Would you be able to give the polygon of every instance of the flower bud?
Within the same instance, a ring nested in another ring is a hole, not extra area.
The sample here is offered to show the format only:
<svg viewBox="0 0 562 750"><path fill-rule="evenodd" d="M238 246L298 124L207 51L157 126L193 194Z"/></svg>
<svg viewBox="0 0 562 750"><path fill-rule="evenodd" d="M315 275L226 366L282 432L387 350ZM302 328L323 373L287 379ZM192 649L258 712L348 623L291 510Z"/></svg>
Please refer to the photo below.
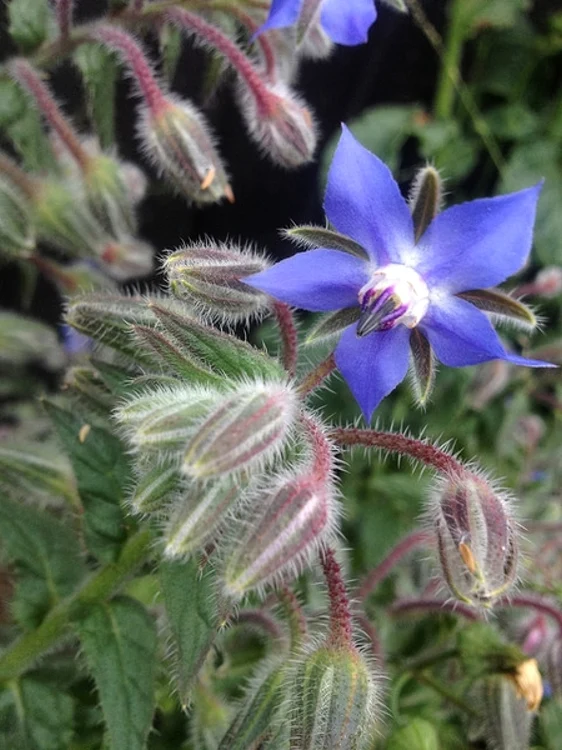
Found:
<svg viewBox="0 0 562 750"><path fill-rule="evenodd" d="M130 497L130 503L133 511L139 514L153 513L160 510L171 498L179 486L181 477L176 465L172 463L158 463L141 475Z"/></svg>
<svg viewBox="0 0 562 750"><path fill-rule="evenodd" d="M275 163L289 169L300 166L312 160L316 146L316 129L312 115L303 102L281 83L273 85L264 84L255 90L251 90L244 81L240 80L238 89L241 109L249 134L262 149L263 153Z"/></svg>
<svg viewBox="0 0 562 750"><path fill-rule="evenodd" d="M190 304L198 313L233 322L245 321L251 316L258 314L267 308L267 295L243 283L240 279L251 274L266 270L270 265L266 259L248 249L222 243L208 241L186 246L166 256L163 267L168 277L171 291L176 297Z"/></svg>
<svg viewBox="0 0 562 750"><path fill-rule="evenodd" d="M165 547L164 555L171 558L180 557L187 557L204 547L217 533L240 499L242 494L241 487L229 480L207 485L195 483L189 490L181 505L172 514L164 531Z"/></svg>
<svg viewBox="0 0 562 750"><path fill-rule="evenodd" d="M153 267L154 250L150 245L135 238L122 235L118 240L108 240L99 248L98 253L103 268L110 277L119 282L124 282L132 279L144 277L152 273Z"/></svg>
<svg viewBox="0 0 562 750"><path fill-rule="evenodd" d="M481 716L479 720L480 728L486 739L489 746L495 750L528 750L533 716L532 712L527 708L525 699L519 696L515 686L509 677L494 675L486 678L480 687L479 701Z"/></svg>
<svg viewBox="0 0 562 750"><path fill-rule="evenodd" d="M558 296L562 291L562 267L556 266L549 266L539 271L533 283L535 293L547 298L552 298Z"/></svg>
<svg viewBox="0 0 562 750"><path fill-rule="evenodd" d="M436 531L441 568L446 582L455 597L474 606L489 607L512 586L517 574L518 549L514 522L510 514L506 500L493 491L487 482L480 477L466 472L462 475L449 477L440 487L436 497L434 526Z"/></svg>
<svg viewBox="0 0 562 750"><path fill-rule="evenodd" d="M512 681L516 688L517 695L525 700L529 711L537 711L540 705L543 695L543 689L542 680L536 659L527 659L517 665L511 677Z"/></svg>
<svg viewBox="0 0 562 750"><path fill-rule="evenodd" d="M86 198L93 212L101 222L107 231L118 237L124 234L130 234L136 231L136 220L133 203L123 177L120 164L114 159L104 154L98 154L88 159L83 176L83 181Z"/></svg>
<svg viewBox="0 0 562 750"><path fill-rule="evenodd" d="M305 656L295 671L295 676L291 697L291 747L297 747L301 750L356 750L368 737L372 737L377 691L371 670L364 656L351 645L337 648L326 644Z"/></svg>
<svg viewBox="0 0 562 750"><path fill-rule="evenodd" d="M208 479L238 472L267 463L276 456L286 443L289 430L294 420L297 400L294 392L286 383L270 382L255 382L242 385L218 402L199 426L186 448L182 468L185 474L197 479Z"/></svg>
<svg viewBox="0 0 562 750"><path fill-rule="evenodd" d="M0 178L0 253L15 258L28 256L33 250L35 246L35 235L29 205L26 199L17 188L6 180Z"/></svg>
<svg viewBox="0 0 562 750"><path fill-rule="evenodd" d="M166 178L180 191L184 193L196 203L215 203L225 198L231 202L235 200L220 157L214 146L210 130L202 115L189 103L167 98L163 107L155 112L149 109L145 110L140 122L139 131L147 153Z"/></svg>
<svg viewBox="0 0 562 750"><path fill-rule="evenodd" d="M296 476L281 478L266 498L256 497L254 517L250 521L246 535L234 545L225 565L224 584L227 593L234 598L240 598L248 591L282 579L294 577L322 542L328 538L333 530L337 512L331 489L308 472Z"/></svg>
<svg viewBox="0 0 562 750"><path fill-rule="evenodd" d="M30 260L57 288L63 295L70 296L74 295L81 291L86 292L96 289L116 290L116 286L108 276L100 271L95 260L74 261L66 264L34 254Z"/></svg>

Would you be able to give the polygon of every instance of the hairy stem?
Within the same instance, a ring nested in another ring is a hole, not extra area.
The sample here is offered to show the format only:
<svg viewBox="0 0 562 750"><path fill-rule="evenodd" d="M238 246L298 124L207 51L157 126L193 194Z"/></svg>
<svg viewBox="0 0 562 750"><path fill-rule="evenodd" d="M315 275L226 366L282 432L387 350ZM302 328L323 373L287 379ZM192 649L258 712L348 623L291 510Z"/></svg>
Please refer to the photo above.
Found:
<svg viewBox="0 0 562 750"><path fill-rule="evenodd" d="M276 301L274 304L274 312L282 338L283 348L283 364L288 373L294 377L296 368L298 352L297 332L293 314L289 306L285 303Z"/></svg>
<svg viewBox="0 0 562 750"><path fill-rule="evenodd" d="M412 597L399 600L390 607L388 611L391 615L398 616L418 612L424 613L431 612L447 612L460 615L466 619L476 621L480 619L478 613L473 609L467 605L456 601L419 597Z"/></svg>
<svg viewBox="0 0 562 750"><path fill-rule="evenodd" d="M38 628L24 635L0 655L0 682L6 682L16 678L32 666L38 658L51 648L67 634L69 624L73 618L78 616L94 604L107 600L141 564L147 560L151 551L151 533L143 530L129 539L124 546L118 560L105 566L86 581L84 585L53 608Z"/></svg>
<svg viewBox="0 0 562 750"><path fill-rule="evenodd" d="M61 37L65 39L69 37L70 31L72 24L73 0L56 0L55 5L55 10L60 33Z"/></svg>
<svg viewBox="0 0 562 750"><path fill-rule="evenodd" d="M285 586L278 591L278 597L288 622L290 634L291 648L291 652L295 653L304 642L307 632L307 625L305 617L297 597L294 593L288 586Z"/></svg>
<svg viewBox="0 0 562 750"><path fill-rule="evenodd" d="M352 644L352 622L348 597L340 567L335 557L334 551L328 547L321 551L320 558L327 584L330 606L329 641L335 646L348 646Z"/></svg>
<svg viewBox="0 0 562 750"><path fill-rule="evenodd" d="M349 447L358 445L377 448L392 453L407 456L428 466L440 473L450 476L457 476L466 474L466 470L462 463L446 452L425 441L407 437L398 433L392 433L367 429L345 428L334 428L328 435L341 447Z"/></svg>
<svg viewBox="0 0 562 750"><path fill-rule="evenodd" d="M539 595L531 594L519 594L511 597L507 597L499 602L497 606L510 607L514 607L531 608L548 616L552 619L556 621L560 632L562 635L562 610L548 600Z"/></svg>
<svg viewBox="0 0 562 750"><path fill-rule="evenodd" d="M334 354L332 353L315 368L309 373L305 377L301 382L298 387L299 394L304 397L317 388L336 368Z"/></svg>

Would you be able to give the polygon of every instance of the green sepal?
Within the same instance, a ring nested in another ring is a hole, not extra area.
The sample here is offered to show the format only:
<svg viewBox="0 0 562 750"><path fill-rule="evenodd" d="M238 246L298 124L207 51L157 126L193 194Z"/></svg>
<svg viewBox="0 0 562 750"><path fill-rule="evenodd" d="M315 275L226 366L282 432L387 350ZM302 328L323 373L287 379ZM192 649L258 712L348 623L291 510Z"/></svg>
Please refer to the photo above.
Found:
<svg viewBox="0 0 562 750"><path fill-rule="evenodd" d="M326 248L339 250L347 253L364 260L368 260L369 257L365 249L358 243L352 239L335 231L326 228L314 226L296 226L284 231L286 237L308 248Z"/></svg>
<svg viewBox="0 0 562 750"><path fill-rule="evenodd" d="M484 289L480 290L471 290L459 293L456 295L472 304L483 311L509 318L525 325L526 327L535 328L537 324L536 318L532 311L525 305L519 301L496 289Z"/></svg>
<svg viewBox="0 0 562 750"><path fill-rule="evenodd" d="M315 343L321 340L338 334L358 320L361 314L361 308L358 306L351 308L346 308L330 314L322 316L319 321L315 324L307 335L305 341L307 345Z"/></svg>
<svg viewBox="0 0 562 750"><path fill-rule="evenodd" d="M416 400L420 406L425 406L431 395L435 377L435 361L430 344L426 337L416 328L413 328L410 338L410 345L412 356L412 376Z"/></svg>
<svg viewBox="0 0 562 750"><path fill-rule="evenodd" d="M179 487L181 483L181 475L175 463L169 464L159 462L147 471L141 473L138 481L130 497L130 502L134 511L138 513L150 513L161 510L167 503Z"/></svg>

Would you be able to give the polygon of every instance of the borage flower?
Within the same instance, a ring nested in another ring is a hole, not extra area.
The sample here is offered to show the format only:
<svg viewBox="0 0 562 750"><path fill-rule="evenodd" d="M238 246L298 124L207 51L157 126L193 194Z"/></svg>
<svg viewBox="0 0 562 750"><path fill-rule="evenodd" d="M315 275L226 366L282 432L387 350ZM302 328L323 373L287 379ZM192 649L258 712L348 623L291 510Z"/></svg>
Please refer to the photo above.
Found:
<svg viewBox="0 0 562 750"><path fill-rule="evenodd" d="M403 380L408 369L410 348L413 355L413 371L422 403L428 396L432 378L432 349L443 364L457 368L496 359L533 367L550 366L506 351L483 310L531 328L537 323L531 311L519 302L492 288L525 265L529 252L540 184L516 193L461 204L439 213L440 187L437 173L431 167L421 171L409 206L387 167L357 142L345 126L330 169L324 207L327 217L338 232L317 228L295 228L287 233L296 239L317 247L278 263L270 269L247 277L244 282L289 304L314 312L338 311L321 322L317 334L343 332L334 353L336 362L368 421L380 401Z"/></svg>
<svg viewBox="0 0 562 750"><path fill-rule="evenodd" d="M270 11L267 19L257 33L259 34L270 29L290 27L295 25L299 28L301 36L305 34L307 28L314 22L319 14L321 27L333 41L340 44L353 46L366 42L370 26L375 22L377 16L374 0L272 0Z"/></svg>

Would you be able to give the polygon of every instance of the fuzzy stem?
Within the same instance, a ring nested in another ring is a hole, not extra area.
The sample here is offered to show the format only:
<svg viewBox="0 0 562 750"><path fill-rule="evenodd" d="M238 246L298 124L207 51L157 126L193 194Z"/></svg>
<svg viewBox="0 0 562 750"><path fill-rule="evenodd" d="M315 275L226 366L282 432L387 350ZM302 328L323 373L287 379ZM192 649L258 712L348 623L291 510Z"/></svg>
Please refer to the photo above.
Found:
<svg viewBox="0 0 562 750"><path fill-rule="evenodd" d="M233 624L243 625L247 625L261 630L278 642L283 639L283 633L277 622L266 612L260 609L247 609L238 611L233 620Z"/></svg>
<svg viewBox="0 0 562 750"><path fill-rule="evenodd" d="M188 33L191 33L203 40L224 56L230 63L240 76L244 79L255 98L259 109L263 115L269 115L275 103L276 97L269 94L260 76L259 72L251 61L233 41L213 25L207 22L197 15L180 8L172 8L164 14L167 20L178 26Z"/></svg>
<svg viewBox="0 0 562 750"><path fill-rule="evenodd" d="M410 438L400 434L366 429L344 428L334 428L329 435L338 445L347 447L359 445L378 448L389 452L407 456L426 465L447 476L461 476L467 473L465 467L454 457L434 446L421 440Z"/></svg>
<svg viewBox="0 0 562 750"><path fill-rule="evenodd" d="M313 418L302 412L300 419L308 435L313 456L312 477L314 480L324 485L330 479L333 463L333 459L332 446L318 422Z"/></svg>
<svg viewBox="0 0 562 750"><path fill-rule="evenodd" d="M447 612L460 615L466 619L476 621L480 620L478 613L473 609L467 605L456 601L419 597L413 597L399 600L390 607L388 611L391 615L398 616L414 612Z"/></svg>
<svg viewBox="0 0 562 750"><path fill-rule="evenodd" d="M91 37L118 53L129 69L151 114L158 115L167 105L166 99L157 81L143 50L134 38L127 33L112 26L104 25L95 28L91 33Z"/></svg>
<svg viewBox="0 0 562 750"><path fill-rule="evenodd" d="M305 640L307 633L307 624L301 607L295 594L288 586L284 586L277 594L288 622L289 626L291 647L291 652L295 653Z"/></svg>
<svg viewBox="0 0 562 750"><path fill-rule="evenodd" d="M23 170L9 157L0 151L0 176L5 175L23 194L27 198L31 200L35 197L37 189L36 181Z"/></svg>
<svg viewBox="0 0 562 750"><path fill-rule="evenodd" d="M282 302L275 301L273 307L274 313L278 324L282 339L283 345L283 365L292 378L295 374L298 353L298 347L297 332L293 314L289 306Z"/></svg>
<svg viewBox="0 0 562 750"><path fill-rule="evenodd" d="M409 534L395 545L381 562L366 576L357 593L357 598L361 601L365 600L376 587L409 552L418 547L428 544L432 540L432 535L425 531L416 531Z"/></svg>
<svg viewBox="0 0 562 750"><path fill-rule="evenodd" d="M65 117L53 97L49 89L41 79L37 71L25 60L21 58L15 58L10 64L9 68L13 76L33 97L37 106L47 121L56 132L63 143L73 156L82 169L86 169L90 158L82 145L76 132L70 123Z"/></svg>
<svg viewBox="0 0 562 750"><path fill-rule="evenodd" d="M330 613L329 640L332 645L338 647L347 647L352 645L352 622L349 602L340 567L331 548L325 547L320 554L320 558L327 584L330 603Z"/></svg>
<svg viewBox="0 0 562 750"><path fill-rule="evenodd" d="M367 636L371 647L371 651L377 662L377 667L382 669L384 666L384 657L380 640L377 632L372 622L367 617L365 614L359 614L357 619L362 629Z"/></svg>
<svg viewBox="0 0 562 750"><path fill-rule="evenodd" d="M69 38L72 22L73 0L56 0L55 5L55 10L61 38L65 39Z"/></svg>
<svg viewBox="0 0 562 750"><path fill-rule="evenodd" d="M556 621L561 635L562 635L562 610L557 607L549 601L539 595L531 594L519 594L511 597L507 597L499 602L497 606L508 607L516 607L531 608L548 616Z"/></svg>
<svg viewBox="0 0 562 750"><path fill-rule="evenodd" d="M94 604L106 601L124 582L150 555L152 547L151 533L143 530L129 539L124 546L118 560L105 566L86 581L81 588L55 606L48 614L38 628L25 634L4 652L0 658L0 682L6 682L15 679L33 665L40 656L50 649L67 634L70 621L88 610Z"/></svg>
<svg viewBox="0 0 562 750"><path fill-rule="evenodd" d="M304 378L298 386L298 392L303 397L307 395L318 387L336 368L334 354L332 353L309 373Z"/></svg>

